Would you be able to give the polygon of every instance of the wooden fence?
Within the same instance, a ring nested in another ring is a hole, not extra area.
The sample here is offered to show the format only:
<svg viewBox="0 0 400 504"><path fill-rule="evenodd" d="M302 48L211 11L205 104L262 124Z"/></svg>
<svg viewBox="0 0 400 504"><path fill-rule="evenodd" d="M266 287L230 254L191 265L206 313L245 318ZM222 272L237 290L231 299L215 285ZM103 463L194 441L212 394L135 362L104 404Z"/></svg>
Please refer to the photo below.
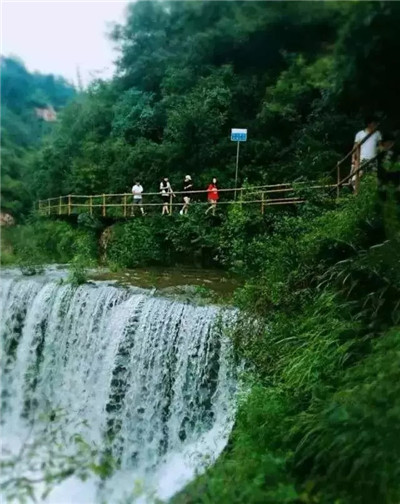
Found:
<svg viewBox="0 0 400 504"><path fill-rule="evenodd" d="M266 207L280 205L297 205L305 202L310 191L328 191L336 188L336 184L328 185L320 185L305 183L293 184L283 183L285 184L266 185L262 186L219 189L219 198L217 206L238 205L249 205L258 207L260 212L264 213ZM103 217L127 218L139 210L133 205L133 198L131 193L122 193L118 194L76 195L71 194L38 201L37 211L42 215L75 215L81 213L86 213ZM148 214L151 210L160 212L164 203L161 193L152 193L143 193L141 205ZM191 197L191 205L209 206L207 199L207 190L197 190L184 194ZM175 192L169 196L168 207L171 215L175 209L183 207L183 192Z"/></svg>
<svg viewBox="0 0 400 504"><path fill-rule="evenodd" d="M368 140L374 132L371 132L343 158L336 164L336 184L317 185L307 181L295 184L286 183L251 187L231 188L219 189L220 198L217 206L236 205L250 205L258 207L262 215L266 207L278 205L295 205L304 203L308 198L311 191L326 191L330 194L336 191L336 197L339 198L341 188L352 185L355 194L358 194L362 171L367 169L376 161L376 157L361 164L361 145ZM37 209L40 215L73 215L81 213L87 213L104 217L127 218L134 214L133 198L131 193L116 194L76 195L71 194L37 201ZM142 194L142 207L148 212L152 210L160 211L165 203L160 193L151 192ZM210 205L207 201L207 190L190 191L191 205ZM170 216L173 212L174 208L183 206L183 192L175 192L169 196L168 204ZM345 171L350 173L342 177L345 163L349 164L350 160L352 168Z"/></svg>

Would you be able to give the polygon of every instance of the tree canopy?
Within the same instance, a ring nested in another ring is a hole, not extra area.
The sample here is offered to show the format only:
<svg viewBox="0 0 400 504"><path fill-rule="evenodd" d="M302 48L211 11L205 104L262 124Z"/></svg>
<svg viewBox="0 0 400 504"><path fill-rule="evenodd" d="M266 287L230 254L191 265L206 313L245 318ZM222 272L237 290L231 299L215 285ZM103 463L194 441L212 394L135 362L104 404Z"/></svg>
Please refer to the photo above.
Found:
<svg viewBox="0 0 400 504"><path fill-rule="evenodd" d="M214 174L222 186L233 186L236 150L229 137L231 127L249 128L248 141L241 150L240 183L272 183L290 181L300 178L315 179L331 174L336 162L352 146L355 130L362 128L364 115L371 112L379 115L390 129L398 129L396 95L400 78L394 67L400 44L396 31L400 18L400 6L392 2L186 2L153 1L132 3L129 7L125 23L114 27L110 37L119 50L116 73L111 81L96 80L64 110L61 120L30 165L29 185L35 198L75 192L122 192L128 190L134 178L140 178L146 190L155 190L161 177L168 176L176 185L187 172L192 175L197 187L203 187ZM12 97L15 102L19 92L17 88Z"/></svg>
<svg viewBox="0 0 400 504"><path fill-rule="evenodd" d="M1 179L2 209L9 211L16 214L29 210L32 200L32 195L26 178L28 169L30 153L39 149L42 138L52 130L52 125L42 121L35 115L35 107L42 108L51 106L58 110L64 106L75 94L74 88L61 77L28 72L23 63L17 59L1 57L1 134L2 168Z"/></svg>

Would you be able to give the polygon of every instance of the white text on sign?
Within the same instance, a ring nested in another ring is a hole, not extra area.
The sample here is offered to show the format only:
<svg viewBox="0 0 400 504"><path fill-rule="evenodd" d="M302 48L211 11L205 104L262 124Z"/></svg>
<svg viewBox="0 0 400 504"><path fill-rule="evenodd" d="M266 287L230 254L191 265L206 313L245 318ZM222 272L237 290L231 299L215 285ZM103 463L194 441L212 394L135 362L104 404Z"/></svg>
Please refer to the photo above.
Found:
<svg viewBox="0 0 400 504"><path fill-rule="evenodd" d="M240 142L241 141L246 141L247 139L247 129L232 128L231 131L231 140L234 141Z"/></svg>

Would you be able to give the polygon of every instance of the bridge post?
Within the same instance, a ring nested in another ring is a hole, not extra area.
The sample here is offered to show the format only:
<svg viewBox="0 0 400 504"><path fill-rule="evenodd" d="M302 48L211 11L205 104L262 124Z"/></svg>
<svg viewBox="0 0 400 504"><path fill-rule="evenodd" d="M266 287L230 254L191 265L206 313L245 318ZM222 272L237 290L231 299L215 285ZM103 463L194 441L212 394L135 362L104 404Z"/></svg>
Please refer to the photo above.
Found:
<svg viewBox="0 0 400 504"><path fill-rule="evenodd" d="M264 214L264 209L265 199L265 195L263 191L262 190L261 197L261 214Z"/></svg>
<svg viewBox="0 0 400 504"><path fill-rule="evenodd" d="M354 191L355 195L358 195L359 191L360 181L360 175L359 171L357 171L356 176L355 185L355 189Z"/></svg>
<svg viewBox="0 0 400 504"><path fill-rule="evenodd" d="M237 147L236 162L235 181L235 189L234 198L236 201L237 195L237 189L238 177L239 159L239 155L240 141L237 141Z"/></svg>
<svg viewBox="0 0 400 504"><path fill-rule="evenodd" d="M360 157L361 153L361 146L357 144L357 153L356 155L357 157L355 166L356 172L354 192L357 196L359 192L360 178L360 173L361 161Z"/></svg>
<svg viewBox="0 0 400 504"><path fill-rule="evenodd" d="M337 179L336 194L336 198L339 199L340 193L340 180L341 176L340 171L340 164L338 161L337 166Z"/></svg>
<svg viewBox="0 0 400 504"><path fill-rule="evenodd" d="M102 216L105 217L106 215L105 199L106 197L104 193L102 196Z"/></svg>
<svg viewBox="0 0 400 504"><path fill-rule="evenodd" d="M173 197L171 192L170 195L170 199L169 203L170 211L169 215L172 215L173 207Z"/></svg>
<svg viewBox="0 0 400 504"><path fill-rule="evenodd" d="M91 217L93 214L93 198L91 195L89 198L89 211Z"/></svg>
<svg viewBox="0 0 400 504"><path fill-rule="evenodd" d="M71 215L72 205L71 199L71 195L68 195L68 215Z"/></svg>
<svg viewBox="0 0 400 504"><path fill-rule="evenodd" d="M126 194L124 194L123 199L123 214L126 219L127 216L127 198Z"/></svg>
<svg viewBox="0 0 400 504"><path fill-rule="evenodd" d="M59 210L58 208L59 212L58 212L60 216L62 212L62 196L60 196L59 199Z"/></svg>

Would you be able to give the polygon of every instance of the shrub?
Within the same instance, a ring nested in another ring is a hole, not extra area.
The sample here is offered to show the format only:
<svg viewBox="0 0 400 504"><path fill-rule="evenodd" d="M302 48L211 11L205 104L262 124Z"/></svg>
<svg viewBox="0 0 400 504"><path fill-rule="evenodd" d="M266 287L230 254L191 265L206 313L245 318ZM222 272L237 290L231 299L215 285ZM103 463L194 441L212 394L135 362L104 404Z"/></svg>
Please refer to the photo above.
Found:
<svg viewBox="0 0 400 504"><path fill-rule="evenodd" d="M161 245L154 233L154 231L146 220L138 218L124 223L118 223L113 227L110 239L107 248L107 259L110 263L129 268L154 264L162 262L163 254Z"/></svg>
<svg viewBox="0 0 400 504"><path fill-rule="evenodd" d="M260 267L257 271L254 280L250 278L242 292L238 292L236 300L244 308L255 308L260 313L267 313L271 306L291 307L294 301L298 302L309 293L309 289L317 286L322 276L330 265L357 254L357 251L370 244L376 243L384 236L376 231L376 198L372 180L366 182L359 197L348 197L341 201L337 209L329 210L310 216L314 207L304 208L298 217L286 216L274 220L271 234L254 238L250 245L249 254Z"/></svg>
<svg viewBox="0 0 400 504"><path fill-rule="evenodd" d="M26 224L7 229L4 233L4 239L12 247L16 262L33 264L58 263L66 263L72 260L77 253L88 262L95 261L97 253L97 243L95 232L80 229L62 221L54 221L46 219L34 219Z"/></svg>

